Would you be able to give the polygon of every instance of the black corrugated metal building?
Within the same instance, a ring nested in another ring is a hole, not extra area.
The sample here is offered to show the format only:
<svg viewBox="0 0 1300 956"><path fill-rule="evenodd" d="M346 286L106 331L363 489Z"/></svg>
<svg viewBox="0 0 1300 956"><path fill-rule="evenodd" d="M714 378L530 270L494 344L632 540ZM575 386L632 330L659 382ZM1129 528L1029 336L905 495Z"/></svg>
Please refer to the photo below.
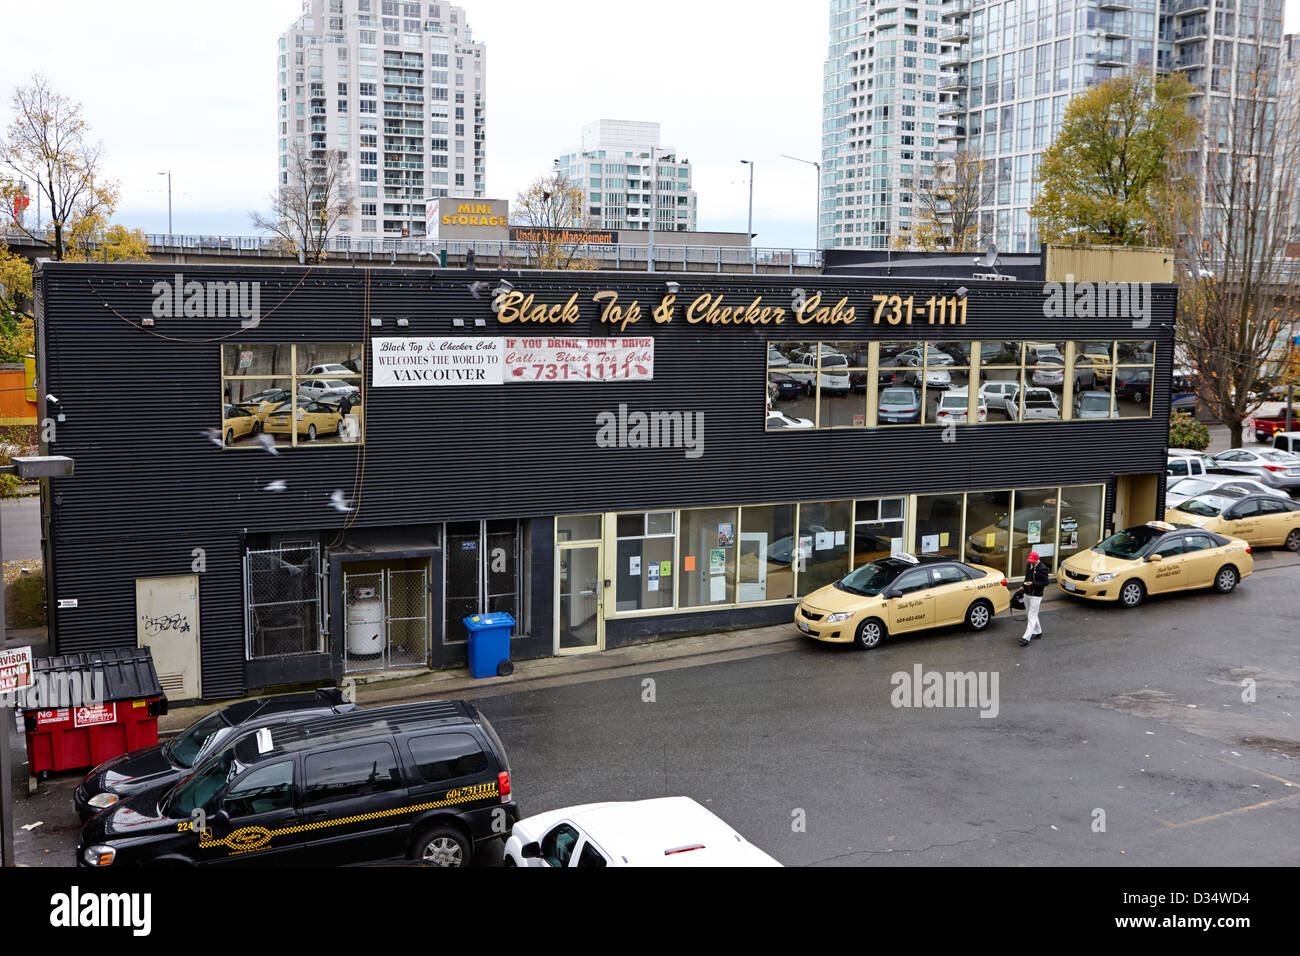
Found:
<svg viewBox="0 0 1300 956"><path fill-rule="evenodd" d="M1129 308L1034 283L942 279L317 268L216 267L42 263L35 273L42 415L55 423L46 452L74 457L77 475L46 487L42 506L51 638L58 653L149 644L171 699L226 697L279 684L337 679L346 673L455 665L465 660L464 615L506 609L517 617L514 657L587 652L666 636L788 621L799 596L890 550L945 553L1004 568L1013 579L1030 546L1056 557L1093 544L1107 529L1154 517L1165 468L1175 289L1157 285Z"/></svg>

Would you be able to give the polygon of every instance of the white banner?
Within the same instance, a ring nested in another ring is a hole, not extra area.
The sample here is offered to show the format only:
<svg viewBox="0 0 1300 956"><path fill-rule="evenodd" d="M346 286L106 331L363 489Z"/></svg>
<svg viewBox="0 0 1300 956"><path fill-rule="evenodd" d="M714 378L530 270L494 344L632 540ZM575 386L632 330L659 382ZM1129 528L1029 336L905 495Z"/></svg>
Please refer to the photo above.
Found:
<svg viewBox="0 0 1300 956"><path fill-rule="evenodd" d="M499 385L503 383L503 356L505 340L500 338L446 337L442 338L377 338L372 340L372 385L377 387L404 386Z"/></svg>
<svg viewBox="0 0 1300 956"><path fill-rule="evenodd" d="M505 378L508 383L649 381L653 379L654 339L649 337L635 338L533 338L505 338Z"/></svg>

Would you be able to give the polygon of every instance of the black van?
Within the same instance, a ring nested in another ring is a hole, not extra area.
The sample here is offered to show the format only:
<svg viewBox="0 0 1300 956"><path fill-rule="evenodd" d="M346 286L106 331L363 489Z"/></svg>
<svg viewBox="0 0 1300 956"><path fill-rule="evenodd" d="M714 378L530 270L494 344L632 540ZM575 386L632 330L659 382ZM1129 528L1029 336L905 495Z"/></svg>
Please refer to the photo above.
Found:
<svg viewBox="0 0 1300 956"><path fill-rule="evenodd" d="M347 699L340 688L323 688L318 690L256 698L235 703L215 711L195 722L171 740L115 757L95 767L74 791L74 806L83 823L95 814L129 797L147 792L156 794L174 784L204 761L242 727L294 721L345 713L360 709Z"/></svg>
<svg viewBox="0 0 1300 956"><path fill-rule="evenodd" d="M387 859L402 856L440 866L467 866L478 843L506 837L520 814L511 794L509 763L498 736L473 705L464 701L433 701L389 707L244 731L166 793L129 798L89 819L75 853L80 866L247 864L331 865Z"/></svg>

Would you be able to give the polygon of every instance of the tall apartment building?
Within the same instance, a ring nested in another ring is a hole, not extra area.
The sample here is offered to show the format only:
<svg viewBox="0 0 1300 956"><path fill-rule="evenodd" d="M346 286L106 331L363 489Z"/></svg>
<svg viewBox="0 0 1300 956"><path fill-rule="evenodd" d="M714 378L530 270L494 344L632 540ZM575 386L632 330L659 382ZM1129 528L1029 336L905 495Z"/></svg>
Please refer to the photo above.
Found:
<svg viewBox="0 0 1300 956"><path fill-rule="evenodd" d="M929 173L942 148L937 114L940 53L940 0L831 0L829 52L824 66L821 198L819 204L819 247L851 246L885 249L916 217L915 188L918 180Z"/></svg>
<svg viewBox="0 0 1300 956"><path fill-rule="evenodd" d="M992 195L982 214L982 230L1004 251L1030 251L1038 246L1037 228L1029 215L1039 158L1060 128L1068 101L1077 93L1124 72L1185 72L1194 89L1189 106L1205 123L1205 147L1213 148L1233 82L1258 58L1276 63L1281 39L1281 0L943 0L939 5L938 149L962 151L983 160ZM880 60L894 50L871 51L871 37L880 37L881 14L901 5L891 0L831 0L831 47L825 92L824 166L837 163L836 175L822 192L821 244L883 247L903 231L915 212L903 200L912 198L901 188L929 175L934 160L893 180L883 164L893 149L907 148L879 135L912 132L871 126L888 117L887 89L879 81ZM843 148L877 134L865 191L862 151ZM921 20L930 6L922 0L902 0L903 22ZM1263 44L1255 43L1257 23L1262 30Z"/></svg>
<svg viewBox="0 0 1300 956"><path fill-rule="evenodd" d="M361 238L418 236L426 233L425 202L439 196L482 198L485 194L485 45L474 41L464 8L446 3L398 2L394 0L303 0L303 13L278 40L278 129L279 183L286 183L292 146L322 160L331 151L346 161L355 215L340 222L339 235Z"/></svg>
<svg viewBox="0 0 1300 956"><path fill-rule="evenodd" d="M585 193L587 222L593 227L614 230L650 230L651 209L656 209L655 230L660 231L695 231L697 220L697 195L692 187L692 170L688 159L678 159L675 149L661 147L660 123L603 119L583 127L579 150L559 156L557 170Z"/></svg>

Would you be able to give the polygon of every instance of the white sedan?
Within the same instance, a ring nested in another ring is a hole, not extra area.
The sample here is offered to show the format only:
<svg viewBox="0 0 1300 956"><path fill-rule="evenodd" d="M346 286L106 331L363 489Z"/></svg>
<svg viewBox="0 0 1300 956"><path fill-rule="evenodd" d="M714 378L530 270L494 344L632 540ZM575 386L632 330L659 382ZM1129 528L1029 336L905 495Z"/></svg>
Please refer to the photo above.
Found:
<svg viewBox="0 0 1300 956"><path fill-rule="evenodd" d="M1217 475L1206 475L1194 477L1185 477L1170 482L1167 488L1165 500L1165 510L1177 508L1181 503L1191 498L1222 489L1236 489L1246 494L1265 495L1285 499L1289 497L1285 492L1267 487L1249 478Z"/></svg>
<svg viewBox="0 0 1300 956"><path fill-rule="evenodd" d="M767 430L784 429L810 429L814 427L814 422L804 418L791 417L779 411L772 410L767 413L766 426Z"/></svg>
<svg viewBox="0 0 1300 956"><path fill-rule="evenodd" d="M506 867L709 866L781 866L778 861L751 844L718 817L689 797L679 796L627 802L607 802L565 808L529 817L515 823L505 846L503 863Z"/></svg>

